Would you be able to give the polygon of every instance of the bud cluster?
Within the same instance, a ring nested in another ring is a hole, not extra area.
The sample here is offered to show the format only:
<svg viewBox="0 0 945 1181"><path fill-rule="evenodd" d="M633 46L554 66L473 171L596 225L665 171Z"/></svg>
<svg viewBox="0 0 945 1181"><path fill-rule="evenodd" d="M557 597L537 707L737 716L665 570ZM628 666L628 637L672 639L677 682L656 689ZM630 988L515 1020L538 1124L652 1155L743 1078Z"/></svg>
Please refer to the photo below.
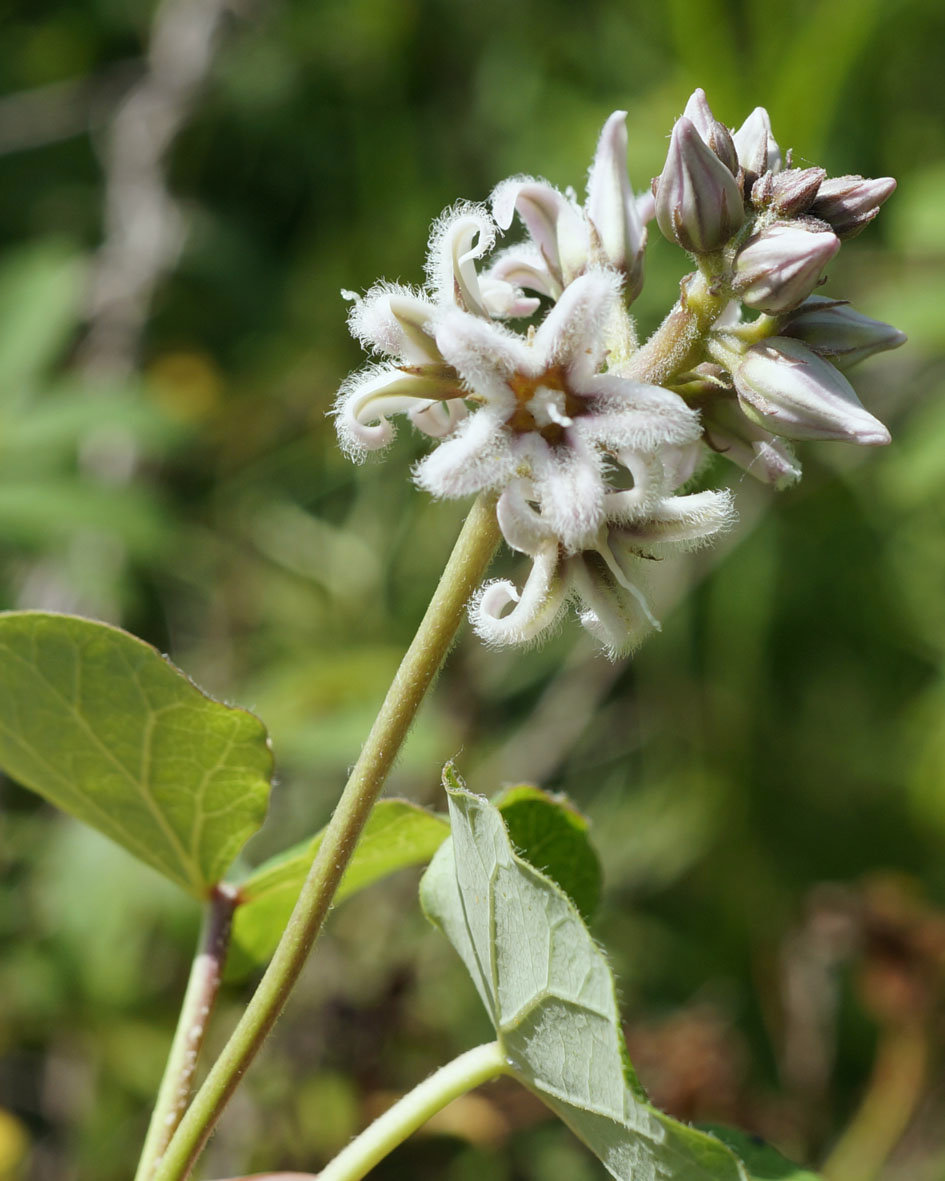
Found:
<svg viewBox="0 0 945 1181"><path fill-rule="evenodd" d="M354 457L385 446L395 434L389 417L400 412L439 444L414 466L414 481L437 497L461 497L488 490L497 494L498 523L509 546L531 558L531 571L521 591L507 580L486 584L470 610L477 631L490 643L530 643L552 626L570 601L584 624L612 654L630 649L655 622L641 587L647 558L704 543L732 523L731 495L725 490L681 492L709 450L720 452L763 481L783 487L801 474L789 440L828 439L872 445L888 442L888 430L862 406L844 373L853 364L905 340L895 329L855 312L846 302L813 294L842 241L862 231L895 187L894 180L827 176L822 168L795 169L774 140L767 112L758 107L735 132L716 119L701 89L696 91L673 130L665 165L648 194L635 196L626 171L626 112L616 111L605 123L589 173L585 201L536 178L517 176L498 184L488 205L460 203L433 225L423 288L380 283L352 302L350 329L379 359L344 383L334 411L341 442ZM629 308L643 287L647 221L653 216L661 232L692 255L697 269L683 281L681 299L651 339L639 346ZM525 230L525 241L494 251L517 216Z"/></svg>

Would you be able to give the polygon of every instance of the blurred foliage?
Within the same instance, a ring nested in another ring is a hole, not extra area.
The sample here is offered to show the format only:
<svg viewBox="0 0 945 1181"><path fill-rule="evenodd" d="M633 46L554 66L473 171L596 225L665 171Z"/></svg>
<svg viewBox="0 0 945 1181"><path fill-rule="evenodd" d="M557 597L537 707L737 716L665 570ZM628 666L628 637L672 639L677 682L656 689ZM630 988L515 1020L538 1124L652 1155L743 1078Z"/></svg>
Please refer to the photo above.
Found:
<svg viewBox="0 0 945 1181"><path fill-rule="evenodd" d="M777 497L734 476L744 523L725 546L664 570L663 630L629 663L613 668L569 629L536 653L486 653L467 635L456 649L392 777L391 791L442 808L439 768L452 755L476 791L529 779L566 792L589 817L604 866L604 898L593 932L612 951L632 1051L655 1098L683 1117L741 1124L806 1162L822 1161L865 1099L907 1111L882 1181L940 1181L945 1172L941 981L934 938L916 936L945 906L945 362L945 232L939 196L945 177L944 7L913 0L676 0L657 6L606 0L255 0L233 6L206 82L166 158L166 178L188 228L180 257L157 284L132 371L91 365L85 348L96 320L85 285L101 264L110 122L143 73L154 7L109 0L47 0L0 8L0 606L74 610L121 623L169 654L212 693L256 710L272 732L279 774L267 825L248 852L254 864L321 827L452 542L463 508L428 502L404 477L423 444L403 430L386 460L355 469L338 453L325 413L359 349L346 337L340 287L363 289L379 275L419 281L429 220L457 197L483 198L500 177L528 171L579 187L603 119L616 107L629 109L631 175L640 190L659 169L672 119L700 84L720 117L736 125L756 103L769 107L778 141L831 171L898 176L901 188L875 224L839 255L826 290L909 332L910 345L853 373L863 400L893 427L893 446L865 457L836 445L805 446L802 485ZM200 918L155 875L8 782L3 784L0 902L0 1176L11 1181L124 1181L141 1142ZM389 1097L489 1032L461 966L417 912L414 870L339 907L290 1008L210 1145L207 1177L274 1167L314 1170ZM599 1176L598 1166L528 1098L500 1084L377 1169L375 1177L570 1181ZM683 256L655 239L639 317L651 329L674 296ZM918 980L912 1025L866 986L896 951L890 989ZM875 1068L919 1040L926 1049L910 1106L904 1074ZM244 994L227 990L210 1035L220 1045ZM841 883L851 902L841 914L817 901L825 882ZM877 879L899 900L871 920Z"/></svg>

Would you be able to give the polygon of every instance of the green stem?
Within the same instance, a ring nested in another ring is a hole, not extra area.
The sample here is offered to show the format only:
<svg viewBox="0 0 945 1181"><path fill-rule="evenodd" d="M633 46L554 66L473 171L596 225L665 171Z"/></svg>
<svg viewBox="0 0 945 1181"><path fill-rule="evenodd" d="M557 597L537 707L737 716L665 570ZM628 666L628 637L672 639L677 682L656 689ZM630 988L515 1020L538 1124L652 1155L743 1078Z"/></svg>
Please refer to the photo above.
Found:
<svg viewBox="0 0 945 1181"><path fill-rule="evenodd" d="M426 692L453 641L468 600L485 573L499 541L494 495L482 493L471 509L422 622L398 670L328 826L288 924L266 972L234 1032L180 1124L154 1176L154 1181L182 1181L187 1177L228 1100L280 1014L320 930L357 841Z"/></svg>
<svg viewBox="0 0 945 1181"><path fill-rule="evenodd" d="M380 1161L435 1114L457 1097L507 1071L508 1067L498 1041L475 1047L438 1070L397 1102L358 1136L318 1174L318 1181L359 1181Z"/></svg>
<svg viewBox="0 0 945 1181"><path fill-rule="evenodd" d="M199 940L178 1022L134 1181L149 1181L186 1109L195 1067L218 990L227 954L234 910L237 904L237 894L230 888L222 885L215 888L207 901Z"/></svg>
<svg viewBox="0 0 945 1181"><path fill-rule="evenodd" d="M731 296L727 286L700 272L695 272L682 281L680 299L660 326L619 371L620 376L657 385L665 385L672 377L685 372L704 359L704 338L709 329L724 309Z"/></svg>

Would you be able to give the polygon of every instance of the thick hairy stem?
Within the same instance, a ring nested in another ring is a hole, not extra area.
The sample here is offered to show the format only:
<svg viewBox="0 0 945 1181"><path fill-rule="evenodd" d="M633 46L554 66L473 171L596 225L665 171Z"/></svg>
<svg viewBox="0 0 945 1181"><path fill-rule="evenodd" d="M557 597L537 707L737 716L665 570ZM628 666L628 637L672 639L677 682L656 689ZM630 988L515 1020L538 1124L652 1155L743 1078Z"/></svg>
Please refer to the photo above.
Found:
<svg viewBox="0 0 945 1181"><path fill-rule="evenodd" d="M231 889L222 885L215 888L207 902L197 950L174 1037L134 1181L149 1181L187 1107L194 1073L210 1015L214 1005L226 959L237 894Z"/></svg>
<svg viewBox="0 0 945 1181"><path fill-rule="evenodd" d="M680 299L657 330L620 370L620 375L639 381L659 385L666 384L671 378L685 372L704 359L704 338L709 329L724 309L730 297L727 288L720 284L717 292L712 280L700 272L694 272L682 281Z"/></svg>
<svg viewBox="0 0 945 1181"><path fill-rule="evenodd" d="M422 622L398 670L333 815L288 924L266 972L232 1036L188 1110L155 1173L155 1181L180 1181L187 1176L226 1104L280 1014L320 930L362 830L425 695L453 641L469 598L483 577L499 541L494 495L482 493L470 512Z"/></svg>

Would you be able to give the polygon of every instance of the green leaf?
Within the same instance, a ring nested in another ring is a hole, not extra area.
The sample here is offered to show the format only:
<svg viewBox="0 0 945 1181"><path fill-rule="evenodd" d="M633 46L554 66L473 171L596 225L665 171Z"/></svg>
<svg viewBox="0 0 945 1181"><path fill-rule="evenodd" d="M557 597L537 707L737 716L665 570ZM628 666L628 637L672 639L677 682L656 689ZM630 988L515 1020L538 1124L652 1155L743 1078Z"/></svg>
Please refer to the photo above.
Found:
<svg viewBox="0 0 945 1181"><path fill-rule="evenodd" d="M354 855L344 875L334 901L338 902L401 868L426 863L449 835L449 825L445 817L434 814L408 801L391 799L379 801L372 811ZM315 837L276 856L254 870L240 887L244 903L236 912L233 930L234 948L256 963L264 961L271 955L286 924L302 885L323 838L323 829ZM234 961L234 972L247 965Z"/></svg>
<svg viewBox="0 0 945 1181"><path fill-rule="evenodd" d="M578 911L559 886L515 853L500 812L485 800L466 791L453 774L444 778L449 798L452 836L436 854L421 883L421 900L428 915L444 931L464 961L496 1029L496 1033L514 1075L545 1102L590 1147L615 1179L671 1178L675 1181L751 1181L735 1155L715 1137L692 1129L658 1111L648 1101L627 1059L612 974L603 954L586 929Z"/></svg>
<svg viewBox="0 0 945 1181"><path fill-rule="evenodd" d="M0 613L0 767L12 777L112 839L194 895L203 897L265 818L273 759L264 725L249 712L213 701L153 648L118 628L81 618L38 612Z"/></svg>
<svg viewBox="0 0 945 1181"><path fill-rule="evenodd" d="M724 1126L707 1124L704 1129L725 1143L736 1152L748 1170L750 1181L821 1181L817 1175L788 1161L778 1151L756 1137Z"/></svg>
<svg viewBox="0 0 945 1181"><path fill-rule="evenodd" d="M585 920L592 918L600 902L602 874L599 860L588 836L588 822L564 797L551 795L532 785L520 785L508 789L492 802L500 811L513 846L529 863L539 869L561 887L578 909ZM454 786L458 786L453 769L448 765L443 776Z"/></svg>

